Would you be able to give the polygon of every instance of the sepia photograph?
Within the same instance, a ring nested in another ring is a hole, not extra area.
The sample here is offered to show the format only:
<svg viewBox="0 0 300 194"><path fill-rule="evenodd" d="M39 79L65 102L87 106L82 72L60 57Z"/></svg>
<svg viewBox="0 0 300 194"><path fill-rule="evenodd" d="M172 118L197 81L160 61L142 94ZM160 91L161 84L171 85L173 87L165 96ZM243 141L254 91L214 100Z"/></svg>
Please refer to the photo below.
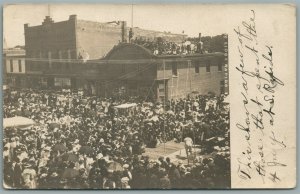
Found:
<svg viewBox="0 0 300 194"><path fill-rule="evenodd" d="M264 122L256 116L252 120L248 118L248 128L237 120L244 117L244 109L236 109L241 102L251 111L251 104L260 105L258 98L246 99L251 90L241 93L237 89L242 84L246 88L246 80L254 77L266 81L258 74L252 74L245 70L246 66L234 64L234 73L242 76L243 81L232 78L235 89L230 88L229 68L230 56L243 57L241 47L233 46L234 50L228 45L232 37L247 49L256 52L255 48L241 43L243 39L257 38L254 24L248 24L241 18L241 27L229 26L230 8L221 6L164 4L149 5L145 4L19 4L3 6L3 64L2 68L3 90L3 188L8 189L186 189L232 189L233 174L239 177L235 182L251 181L251 171L264 172L265 165L257 165L256 157L252 157L255 161L245 162L250 157L251 149L255 154L255 147L250 147L250 135L246 142L248 147L241 151L246 144L242 132L253 133L249 123L257 127ZM230 101L235 104L234 116L241 116L231 125ZM272 82L281 87L286 80L274 76L272 71ZM236 152L232 158L232 133L243 137L234 139ZM256 12L251 9L240 16L248 15L253 23ZM282 180L274 172L273 182ZM272 107L264 114L272 115ZM289 165L280 163L278 155L276 164ZM239 166L232 165L232 161L238 162ZM244 61L248 60L244 52ZM251 184L246 182L243 187ZM250 86L253 81L248 80Z"/></svg>
<svg viewBox="0 0 300 194"><path fill-rule="evenodd" d="M141 16L143 10L151 11L152 7L129 5L96 5L92 14L86 11L91 5L8 5L5 9L4 22L12 22L19 19L18 25L7 24L7 32L13 28L14 33L4 33L3 53L4 57L4 96L3 119L4 135L4 183L6 188L21 189L165 189L230 188L229 116L227 59L228 45L228 35L217 31L211 34L200 28L184 29L190 25L188 20L184 20L184 25L179 24L175 32L171 32L173 24L165 19L163 28L152 27L149 15ZM113 9L117 14L107 12L101 13L103 9ZM15 18L7 17L15 12ZM14 35L20 37L19 42Z"/></svg>

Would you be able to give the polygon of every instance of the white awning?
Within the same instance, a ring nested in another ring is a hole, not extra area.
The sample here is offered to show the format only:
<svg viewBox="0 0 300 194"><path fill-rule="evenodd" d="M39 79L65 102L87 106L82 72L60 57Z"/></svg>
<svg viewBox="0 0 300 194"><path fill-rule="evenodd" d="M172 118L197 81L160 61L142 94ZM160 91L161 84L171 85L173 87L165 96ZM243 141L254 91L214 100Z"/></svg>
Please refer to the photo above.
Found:
<svg viewBox="0 0 300 194"><path fill-rule="evenodd" d="M17 127L24 128L29 127L35 124L35 122L31 119L23 117L17 116L16 117L8 118L4 118L3 121L3 128L12 127Z"/></svg>
<svg viewBox="0 0 300 194"><path fill-rule="evenodd" d="M124 103L126 104L117 105L119 106L114 106L115 108L124 109L134 107L138 105L135 103Z"/></svg>

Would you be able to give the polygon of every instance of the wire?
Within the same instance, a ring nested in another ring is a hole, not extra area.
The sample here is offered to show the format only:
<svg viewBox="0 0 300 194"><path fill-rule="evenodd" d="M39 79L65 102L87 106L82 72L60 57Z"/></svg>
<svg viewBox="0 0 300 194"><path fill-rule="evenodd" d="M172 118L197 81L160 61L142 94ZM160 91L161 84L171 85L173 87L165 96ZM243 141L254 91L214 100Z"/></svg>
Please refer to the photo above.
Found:
<svg viewBox="0 0 300 194"><path fill-rule="evenodd" d="M149 95L151 91L153 86L154 86L155 82L155 80L153 80L152 84L148 91L144 101L146 101L148 97L148 95Z"/></svg>
<svg viewBox="0 0 300 194"><path fill-rule="evenodd" d="M137 75L132 75L129 77L125 77L131 74L135 74L140 73L149 69L153 66L148 64L146 64L150 66L147 67L147 66L140 70L136 70L132 72L130 72L119 77L113 79L116 79L111 81L106 81L105 83L107 84L114 83L117 78L119 80L125 78L123 79L127 79L135 76Z"/></svg>
<svg viewBox="0 0 300 194"><path fill-rule="evenodd" d="M169 59L157 58L157 56L154 56L154 58L146 59L130 59L132 60L122 59L118 60L112 59L107 59L103 58L97 59L90 59L86 61L83 60L85 59L79 59L63 58L59 59L53 58L40 58L34 57L36 58L30 57L12 57L4 56L3 59L13 60L15 59L28 61L37 62L58 63L80 63L97 64L101 64L106 63L104 64L111 63L132 63L153 62L160 62L164 61L167 62L182 61L186 61L191 59L188 57L200 57L198 58L214 56L218 57L220 56L224 56L224 53L209 53L211 54L197 55L170 55L172 56L176 56L181 58L173 58ZM166 55L158 55L162 57Z"/></svg>

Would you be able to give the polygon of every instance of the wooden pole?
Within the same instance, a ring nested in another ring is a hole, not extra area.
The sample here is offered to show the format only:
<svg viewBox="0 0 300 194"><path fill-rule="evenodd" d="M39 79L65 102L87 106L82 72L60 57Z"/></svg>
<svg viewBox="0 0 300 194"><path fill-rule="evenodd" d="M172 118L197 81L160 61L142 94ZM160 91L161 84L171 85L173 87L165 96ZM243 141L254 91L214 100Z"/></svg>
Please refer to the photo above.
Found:
<svg viewBox="0 0 300 194"><path fill-rule="evenodd" d="M166 81L165 76L165 61L163 61L164 69L164 105L163 103L164 117L165 117L165 110L166 96L166 83L165 79ZM164 145L164 155L165 153L165 118L164 119L164 128L163 126L164 130L164 139L163 137Z"/></svg>

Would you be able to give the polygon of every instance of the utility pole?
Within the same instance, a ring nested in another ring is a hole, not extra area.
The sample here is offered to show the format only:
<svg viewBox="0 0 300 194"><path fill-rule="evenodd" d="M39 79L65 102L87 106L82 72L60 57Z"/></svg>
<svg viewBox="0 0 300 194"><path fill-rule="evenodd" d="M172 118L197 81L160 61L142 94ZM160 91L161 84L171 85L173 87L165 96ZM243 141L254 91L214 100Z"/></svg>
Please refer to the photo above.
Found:
<svg viewBox="0 0 300 194"><path fill-rule="evenodd" d="M131 10L131 28L133 28L133 5L132 3Z"/></svg>
<svg viewBox="0 0 300 194"><path fill-rule="evenodd" d="M48 4L48 16L51 17L51 11L50 4Z"/></svg>

